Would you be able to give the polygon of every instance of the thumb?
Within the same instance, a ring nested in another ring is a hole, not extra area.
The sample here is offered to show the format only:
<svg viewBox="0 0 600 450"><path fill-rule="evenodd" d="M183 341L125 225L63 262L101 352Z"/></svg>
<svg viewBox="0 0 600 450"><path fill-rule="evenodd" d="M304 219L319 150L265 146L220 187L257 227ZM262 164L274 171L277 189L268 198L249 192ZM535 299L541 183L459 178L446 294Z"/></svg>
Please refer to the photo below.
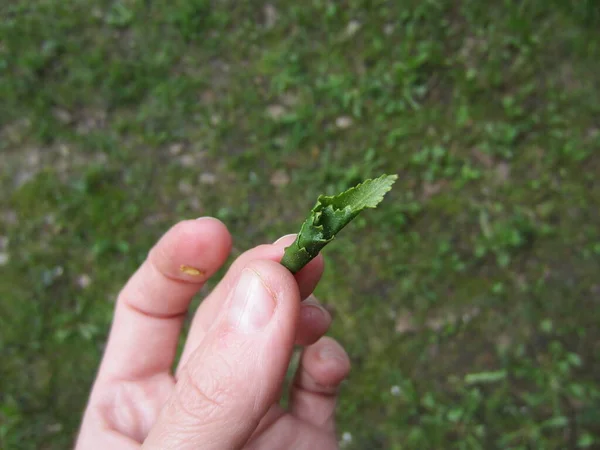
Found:
<svg viewBox="0 0 600 450"><path fill-rule="evenodd" d="M283 266L271 261L253 261L241 273L220 314L181 372L173 393L161 412L144 444L143 449L239 449L246 443L267 411L278 399L292 353L300 302L299 288L294 278Z"/></svg>

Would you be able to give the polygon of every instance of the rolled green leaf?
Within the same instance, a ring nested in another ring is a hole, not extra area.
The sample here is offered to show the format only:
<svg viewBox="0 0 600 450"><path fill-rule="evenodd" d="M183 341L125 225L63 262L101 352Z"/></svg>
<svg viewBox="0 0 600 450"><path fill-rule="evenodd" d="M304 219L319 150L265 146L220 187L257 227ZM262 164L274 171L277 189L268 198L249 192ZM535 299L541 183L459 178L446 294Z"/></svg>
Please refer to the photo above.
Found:
<svg viewBox="0 0 600 450"><path fill-rule="evenodd" d="M318 255L322 248L334 239L336 235L362 211L367 208L375 208L383 199L386 193L390 191L397 178L397 175L384 175L376 179L368 180L336 196L319 196L318 201L308 217L302 225L299 233L293 244L286 248L281 264L293 273L297 273L309 262Z"/></svg>

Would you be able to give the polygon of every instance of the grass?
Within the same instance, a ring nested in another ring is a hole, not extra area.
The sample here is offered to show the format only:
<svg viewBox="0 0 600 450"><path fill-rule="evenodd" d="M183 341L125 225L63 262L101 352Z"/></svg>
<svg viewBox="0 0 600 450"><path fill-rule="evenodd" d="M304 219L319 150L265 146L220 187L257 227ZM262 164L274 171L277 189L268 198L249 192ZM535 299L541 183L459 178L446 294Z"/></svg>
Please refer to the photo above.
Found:
<svg viewBox="0 0 600 450"><path fill-rule="evenodd" d="M70 446L106 339L116 293L161 233L179 219L211 214L225 221L235 237L234 254L296 230L319 193L333 193L384 171L401 175L385 206L359 219L343 233L344 245L327 247L328 270L316 294L336 312L332 334L344 344L353 359L353 372L343 391L338 415L341 446L353 449L580 449L600 447L600 284L600 182L600 109L598 7L593 1L510 1L483 3L475 0L331 1L263 1L21 0L0 4L0 342L3 360L0 370L0 448L57 449Z"/></svg>

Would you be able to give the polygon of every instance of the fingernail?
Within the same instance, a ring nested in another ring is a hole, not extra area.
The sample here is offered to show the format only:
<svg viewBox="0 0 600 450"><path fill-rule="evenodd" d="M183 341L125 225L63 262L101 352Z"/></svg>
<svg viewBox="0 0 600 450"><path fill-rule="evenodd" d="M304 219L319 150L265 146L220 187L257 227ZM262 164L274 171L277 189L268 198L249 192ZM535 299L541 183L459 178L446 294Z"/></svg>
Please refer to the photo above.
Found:
<svg viewBox="0 0 600 450"><path fill-rule="evenodd" d="M263 281L256 272L250 269L244 269L241 274L233 294L232 302L229 313L229 317L232 325L238 330L245 333L252 333L264 329L269 322L274 313L275 303L273 296L266 288Z"/></svg>
<svg viewBox="0 0 600 450"><path fill-rule="evenodd" d="M333 359L343 361L345 360L345 355L343 349L334 343L329 342L323 346L319 351L319 358L324 361Z"/></svg>
<svg viewBox="0 0 600 450"><path fill-rule="evenodd" d="M272 244L275 245L281 241L285 239L290 237L294 237L294 238L298 235L296 234L289 234L281 237Z"/></svg>
<svg viewBox="0 0 600 450"><path fill-rule="evenodd" d="M313 298L309 297L302 303L302 307L303 313L308 315L313 313L321 315L326 321L331 321L331 316L327 310L315 300Z"/></svg>

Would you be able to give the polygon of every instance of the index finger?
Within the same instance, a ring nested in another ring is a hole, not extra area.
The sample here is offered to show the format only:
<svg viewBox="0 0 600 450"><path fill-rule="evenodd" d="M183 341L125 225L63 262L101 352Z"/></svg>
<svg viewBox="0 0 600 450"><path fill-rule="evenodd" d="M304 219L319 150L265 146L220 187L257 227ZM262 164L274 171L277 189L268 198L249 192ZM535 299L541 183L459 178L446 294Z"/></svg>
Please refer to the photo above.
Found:
<svg viewBox="0 0 600 450"><path fill-rule="evenodd" d="M150 252L146 260L128 282L118 297L114 320L98 378L140 379L162 372L169 372L174 361L180 331L191 300L209 278L225 263L231 248L231 236L223 223L211 217L197 220L183 221L173 227L164 235Z"/></svg>

